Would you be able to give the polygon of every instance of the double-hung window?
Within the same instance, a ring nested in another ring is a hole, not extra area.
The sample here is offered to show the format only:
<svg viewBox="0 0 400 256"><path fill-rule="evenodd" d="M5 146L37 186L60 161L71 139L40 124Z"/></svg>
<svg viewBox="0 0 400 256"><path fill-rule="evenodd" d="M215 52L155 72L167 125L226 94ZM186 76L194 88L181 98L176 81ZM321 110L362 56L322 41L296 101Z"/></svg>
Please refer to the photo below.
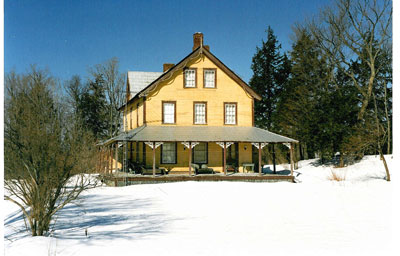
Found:
<svg viewBox="0 0 400 256"><path fill-rule="evenodd" d="M208 161L208 144L206 143L200 143L194 147L193 150L193 162L197 164L206 164Z"/></svg>
<svg viewBox="0 0 400 256"><path fill-rule="evenodd" d="M194 124L206 124L207 122L207 103L205 102L194 102Z"/></svg>
<svg viewBox="0 0 400 256"><path fill-rule="evenodd" d="M184 74L184 87L187 88L195 88L197 86L196 81L196 76L197 70L192 68L188 69L185 69Z"/></svg>
<svg viewBox="0 0 400 256"><path fill-rule="evenodd" d="M224 123L227 125L236 125L237 123L237 103L224 103Z"/></svg>
<svg viewBox="0 0 400 256"><path fill-rule="evenodd" d="M162 123L165 124L175 124L176 118L176 102L162 102Z"/></svg>
<svg viewBox="0 0 400 256"><path fill-rule="evenodd" d="M216 69L204 69L204 88L215 88L216 86Z"/></svg>
<svg viewBox="0 0 400 256"><path fill-rule="evenodd" d="M177 160L176 143L163 143L161 147L161 163L166 164L176 164Z"/></svg>

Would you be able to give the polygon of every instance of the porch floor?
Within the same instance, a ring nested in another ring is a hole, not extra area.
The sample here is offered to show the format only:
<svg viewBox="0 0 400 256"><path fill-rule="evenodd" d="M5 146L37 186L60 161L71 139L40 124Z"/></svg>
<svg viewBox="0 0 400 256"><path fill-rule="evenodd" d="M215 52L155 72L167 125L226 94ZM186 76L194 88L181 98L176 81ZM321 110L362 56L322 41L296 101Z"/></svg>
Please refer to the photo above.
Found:
<svg viewBox="0 0 400 256"><path fill-rule="evenodd" d="M119 186L139 184L164 183L169 182L196 181L230 181L253 182L274 182L281 181L294 182L294 177L290 175L279 174L263 174L259 175L258 173L229 173L226 175L222 174L224 173L208 174L191 175L185 174L180 174L158 175L154 176L150 175L132 174L119 172L112 175L107 175L101 176L102 181L108 185L113 186Z"/></svg>

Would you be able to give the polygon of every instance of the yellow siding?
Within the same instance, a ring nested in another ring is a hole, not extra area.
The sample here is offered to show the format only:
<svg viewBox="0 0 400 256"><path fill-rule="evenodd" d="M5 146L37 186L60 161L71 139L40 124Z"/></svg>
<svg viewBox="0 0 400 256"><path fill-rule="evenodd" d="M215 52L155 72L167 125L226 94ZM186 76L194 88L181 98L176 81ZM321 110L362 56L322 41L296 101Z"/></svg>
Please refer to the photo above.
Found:
<svg viewBox="0 0 400 256"><path fill-rule="evenodd" d="M127 111L124 110L124 118L125 126L128 130L133 129L144 124L148 125L167 125L162 123L162 101L176 101L176 124L172 125L183 126L189 126L193 125L193 105L194 101L202 101L207 102L207 126L224 126L224 102L237 102L237 126L253 126L253 98L240 86L206 57L199 57L187 64L186 67L197 69L197 88L184 88L183 75L182 70L174 73L172 77L161 83L146 97L145 110L143 102L144 98L136 99L128 106ZM173 172L187 172L189 163L189 150L185 148L179 141L177 144L177 164L160 164L161 152L161 146L156 149L156 167L164 167ZM219 172L223 172L222 147L212 142L208 142L208 166ZM250 143L239 143L239 171L243 172L242 163L252 163L252 152ZM216 88L203 88L203 70L207 68L212 68L217 69L216 74ZM143 162L143 143L141 141L138 148L134 142L131 160ZM145 163L147 168L151 168L153 163L153 153L151 148L145 145L146 155ZM136 160L136 152L139 151L139 158ZM144 111L146 115L144 123Z"/></svg>
<svg viewBox="0 0 400 256"><path fill-rule="evenodd" d="M239 143L239 164L240 168L239 171L243 173L243 169L242 164L245 163L252 163L252 147L251 143ZM246 146L246 150L245 148Z"/></svg>
<svg viewBox="0 0 400 256"><path fill-rule="evenodd" d="M126 110L124 109L123 108L124 125L124 129L130 130L142 126L144 123L144 106L143 102L144 100L145 99L141 98L140 99L136 99L131 103L129 105Z"/></svg>
<svg viewBox="0 0 400 256"><path fill-rule="evenodd" d="M188 63L188 67L193 68L197 68L197 88L183 88L183 74L182 70L175 73L170 79L163 82L147 97L146 108L146 120L148 125L162 125L162 101L176 101L176 125L181 126L188 126L193 125L193 101L207 101L207 125L212 126L220 126L224 125L224 102L237 102L238 122L238 126L252 126L252 97L246 93L244 89L221 70L211 61L207 57L199 58ZM216 88L203 88L203 68L217 68L216 81Z"/></svg>
<svg viewBox="0 0 400 256"><path fill-rule="evenodd" d="M139 115L138 118L138 123L139 121L138 127L142 126L143 125L144 109L143 98L141 98L139 102L138 115Z"/></svg>

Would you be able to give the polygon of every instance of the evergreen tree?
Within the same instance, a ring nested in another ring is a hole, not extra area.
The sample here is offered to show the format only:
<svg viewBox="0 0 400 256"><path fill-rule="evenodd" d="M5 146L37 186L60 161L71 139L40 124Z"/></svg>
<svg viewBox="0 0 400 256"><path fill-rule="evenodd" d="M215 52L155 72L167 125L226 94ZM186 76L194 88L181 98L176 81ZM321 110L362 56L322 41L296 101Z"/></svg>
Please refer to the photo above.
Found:
<svg viewBox="0 0 400 256"><path fill-rule="evenodd" d="M290 62L286 55L281 55L280 50L281 46L278 41L271 28L272 27L268 27L267 31L267 41L262 41L261 47L257 47L256 52L253 58L251 67L254 73L249 83L252 88L261 96L261 100L255 102L255 124L257 127L266 128L269 130L275 130L274 122L279 95L282 89L283 85L287 80L290 70Z"/></svg>
<svg viewBox="0 0 400 256"><path fill-rule="evenodd" d="M318 115L323 115L322 110L316 105L321 104L321 100L328 87L328 78L329 70L326 62L323 58L320 51L311 37L305 30L300 30L296 32L296 41L293 45L293 49L290 53L291 59L291 74L289 80L285 83L279 98L277 113L277 123L279 128L279 132L295 138L300 141L300 159L307 158L310 153L313 158L314 153L321 150L315 142L315 137L322 129L318 120Z"/></svg>
<svg viewBox="0 0 400 256"><path fill-rule="evenodd" d="M98 77L102 77L102 84L104 89L105 97L107 102L106 106L108 119L107 124L108 124L107 131L108 132L107 136L111 137L115 136L120 133L123 127L123 123L122 112L118 110L123 104L126 99L125 90L125 86L126 78L125 74L121 74L119 71L119 63L118 59L114 57L108 60L103 63L95 65L94 67L89 70L95 81Z"/></svg>
<svg viewBox="0 0 400 256"><path fill-rule="evenodd" d="M86 88L81 95L80 100L77 107L81 117L84 124L93 134L96 138L101 139L107 137L107 128L109 127L107 115L107 104L103 82L105 82L100 74L93 81L89 81Z"/></svg>
<svg viewBox="0 0 400 256"><path fill-rule="evenodd" d="M104 139L108 137L108 129L110 121L107 114L108 104L105 94L104 82L101 75L97 75L94 80L89 80L86 84L82 84L79 76L73 76L71 80L66 83L67 92L69 96L68 100L73 113L81 124L88 130L99 140Z"/></svg>

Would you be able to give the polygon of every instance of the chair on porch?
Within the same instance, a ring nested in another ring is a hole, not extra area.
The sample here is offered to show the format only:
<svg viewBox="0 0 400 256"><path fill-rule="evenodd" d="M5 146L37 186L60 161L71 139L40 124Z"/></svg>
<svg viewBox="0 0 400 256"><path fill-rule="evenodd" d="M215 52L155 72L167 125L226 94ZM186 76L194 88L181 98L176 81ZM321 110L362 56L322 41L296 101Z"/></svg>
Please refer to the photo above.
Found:
<svg viewBox="0 0 400 256"><path fill-rule="evenodd" d="M169 173L169 172L166 168L162 167L156 167L155 172L155 174L161 175L165 175ZM142 167L141 174L144 175L151 175L153 174L153 170L152 168Z"/></svg>
<svg viewBox="0 0 400 256"><path fill-rule="evenodd" d="M202 174L215 174L215 171L211 168L209 168L206 164L202 164L200 169L200 165L198 164L193 164L192 162L191 166L194 170L195 175Z"/></svg>
<svg viewBox="0 0 400 256"><path fill-rule="evenodd" d="M142 163L129 160L128 158L126 161L127 172L134 174L141 174L142 172L142 168L145 166Z"/></svg>
<svg viewBox="0 0 400 256"><path fill-rule="evenodd" d="M226 167L227 172L231 172L236 173L238 172L238 166L237 168L235 164L227 164Z"/></svg>

